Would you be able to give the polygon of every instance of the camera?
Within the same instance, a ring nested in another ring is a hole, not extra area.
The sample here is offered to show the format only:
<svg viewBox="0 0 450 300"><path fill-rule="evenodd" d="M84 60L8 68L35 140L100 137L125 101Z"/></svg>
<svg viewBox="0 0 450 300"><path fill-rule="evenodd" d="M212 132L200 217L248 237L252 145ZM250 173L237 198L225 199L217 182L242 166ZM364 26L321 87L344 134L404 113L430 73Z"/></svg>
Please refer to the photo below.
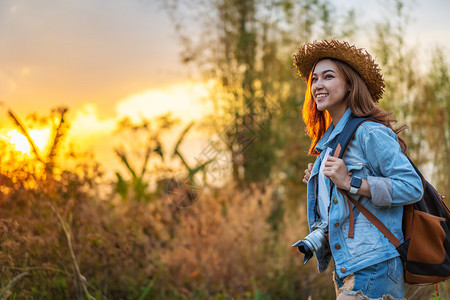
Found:
<svg viewBox="0 0 450 300"><path fill-rule="evenodd" d="M300 252L305 254L303 263L306 264L313 255L313 253L320 249L323 246L327 239L326 237L327 233L327 223L320 223L312 227L312 232L305 237L304 240L300 240L293 244L292 247L297 247Z"/></svg>

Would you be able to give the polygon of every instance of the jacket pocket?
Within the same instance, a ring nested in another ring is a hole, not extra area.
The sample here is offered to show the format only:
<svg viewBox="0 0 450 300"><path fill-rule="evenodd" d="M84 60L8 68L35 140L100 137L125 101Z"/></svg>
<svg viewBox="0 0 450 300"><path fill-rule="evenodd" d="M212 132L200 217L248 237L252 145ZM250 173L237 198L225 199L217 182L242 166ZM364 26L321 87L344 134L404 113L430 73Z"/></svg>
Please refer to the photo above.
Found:
<svg viewBox="0 0 450 300"><path fill-rule="evenodd" d="M361 214L358 214L358 216L355 220L354 227L354 238L347 238L348 228L349 230L349 225L348 221L344 222L342 226L342 231L345 237L346 237L345 241L347 246L348 251L351 257L359 257L365 255L370 252L375 251L385 246L382 233L369 221Z"/></svg>
<svg viewBox="0 0 450 300"><path fill-rule="evenodd" d="M367 178L368 174L368 168L362 163L358 163L356 164L348 164L347 166L347 170L349 174L350 172L352 176L356 176L362 178Z"/></svg>

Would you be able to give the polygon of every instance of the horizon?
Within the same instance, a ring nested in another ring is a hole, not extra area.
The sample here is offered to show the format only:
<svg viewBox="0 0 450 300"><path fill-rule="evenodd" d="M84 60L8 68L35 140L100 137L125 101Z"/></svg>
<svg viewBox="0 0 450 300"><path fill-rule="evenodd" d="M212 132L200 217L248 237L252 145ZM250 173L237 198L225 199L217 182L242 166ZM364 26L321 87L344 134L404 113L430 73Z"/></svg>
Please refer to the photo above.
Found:
<svg viewBox="0 0 450 300"><path fill-rule="evenodd" d="M197 78L192 66L181 65L179 53L181 46L176 37L174 26L159 3L134 1L112 2L106 0L51 2L47 0L36 2L6 0L0 3L0 38L8 45L0 50L0 115L0 134L6 135L15 128L6 118L8 109L12 110L23 119L30 114L47 115L53 107L64 106L69 107L70 139L84 151L92 151L100 163L110 170L116 159L113 152L114 145L109 139L119 120L127 116L136 122L141 118L151 118L170 112L185 124L193 120L199 122L204 114L212 110L201 100L207 97L207 85ZM445 54L450 48L450 40L445 38L450 35L450 20L443 15L450 10L449 2L435 0L430 3L419 2L411 11L411 20L405 40L412 46L420 45L419 51L424 56L436 46L442 47ZM383 1L372 0L362 4L358 1L339 1L337 8L352 7L360 18L368 16L362 26L383 15ZM192 159L209 140L198 132L187 138L191 145L188 159ZM370 41L364 34L364 28L360 33L358 46L370 49ZM177 133L168 138L173 140Z"/></svg>

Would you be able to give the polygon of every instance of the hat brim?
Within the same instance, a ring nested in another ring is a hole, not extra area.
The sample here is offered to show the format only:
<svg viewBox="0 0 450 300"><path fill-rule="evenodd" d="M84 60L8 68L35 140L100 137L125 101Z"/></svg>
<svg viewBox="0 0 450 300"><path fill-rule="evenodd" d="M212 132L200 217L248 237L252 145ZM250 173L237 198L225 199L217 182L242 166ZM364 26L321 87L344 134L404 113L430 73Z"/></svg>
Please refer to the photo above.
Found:
<svg viewBox="0 0 450 300"><path fill-rule="evenodd" d="M379 67L369 53L363 49L357 49L354 45L350 45L346 42L342 42L335 40L329 41L325 40L304 44L293 56L294 64L296 67L300 76L307 82L310 73L315 64L321 59L330 58L339 60L345 62L355 70L362 78L366 84L369 91L374 101L378 101L381 99L384 92L385 86L384 80Z"/></svg>

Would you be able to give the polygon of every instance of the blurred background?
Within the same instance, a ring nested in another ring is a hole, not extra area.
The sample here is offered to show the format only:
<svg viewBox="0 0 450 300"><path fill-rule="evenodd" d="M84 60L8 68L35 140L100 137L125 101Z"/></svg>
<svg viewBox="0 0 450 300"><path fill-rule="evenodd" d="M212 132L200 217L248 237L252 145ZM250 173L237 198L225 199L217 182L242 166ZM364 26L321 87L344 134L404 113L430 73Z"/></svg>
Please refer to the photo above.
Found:
<svg viewBox="0 0 450 300"><path fill-rule="evenodd" d="M335 299L330 269L320 275L314 260L303 266L301 256L289 245L306 235L304 168L315 159L307 155L309 144L300 115L306 86L292 65L292 54L305 42L325 38L342 39L365 49L376 58L386 81L386 91L380 105L410 128L402 133L408 143L410 156L441 194L449 195L450 128L449 110L450 102L449 60L450 38L450 2L442 0L417 1L371 0L366 1L288 0L120 0L36 1L0 0L0 151L0 298L93 299ZM434 288L408 286L407 299L431 299ZM450 297L449 284L441 284L441 298Z"/></svg>

